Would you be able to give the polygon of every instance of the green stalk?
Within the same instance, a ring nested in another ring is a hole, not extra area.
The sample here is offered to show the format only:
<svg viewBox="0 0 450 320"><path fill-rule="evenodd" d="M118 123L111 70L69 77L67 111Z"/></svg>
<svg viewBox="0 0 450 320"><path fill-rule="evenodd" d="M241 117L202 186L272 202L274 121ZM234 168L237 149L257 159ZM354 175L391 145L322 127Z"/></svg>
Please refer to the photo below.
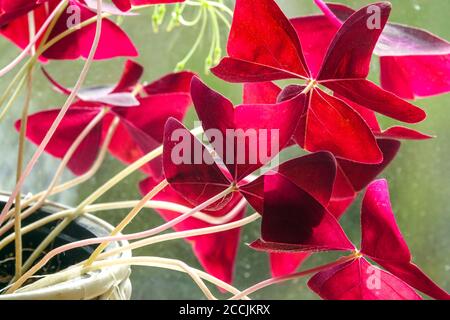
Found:
<svg viewBox="0 0 450 320"><path fill-rule="evenodd" d="M16 182L19 181L22 171L25 147L25 140L29 108L31 100L32 90L32 74L33 70L30 68L27 75L27 91L22 113L18 147L17 169L16 176ZM15 205L14 223L15 237L15 277L20 277L22 273L22 254L21 211L21 197L20 193L16 196Z"/></svg>

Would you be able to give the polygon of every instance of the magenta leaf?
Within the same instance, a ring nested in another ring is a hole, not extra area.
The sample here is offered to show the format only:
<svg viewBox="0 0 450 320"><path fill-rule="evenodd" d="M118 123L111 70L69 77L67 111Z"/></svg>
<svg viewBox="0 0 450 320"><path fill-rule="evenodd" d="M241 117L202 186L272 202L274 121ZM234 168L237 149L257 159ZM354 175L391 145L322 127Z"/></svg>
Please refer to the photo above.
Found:
<svg viewBox="0 0 450 320"><path fill-rule="evenodd" d="M214 161L209 152L202 143L187 130L180 122L173 118L170 118L165 125L163 162L164 176L171 186L190 203L194 206L198 205L204 202L227 189L232 183L225 175ZM221 210L228 202L231 197L227 197L210 206L209 209Z"/></svg>
<svg viewBox="0 0 450 320"><path fill-rule="evenodd" d="M52 139L44 150L56 158L63 158L73 143L83 130L99 113L101 109L83 108L74 107L69 109L55 133ZM80 175L87 171L93 164L97 156L101 139L102 125L101 122L91 131L76 150L74 154L68 163L68 166L74 174ZM60 110L50 110L48 111L42 111L28 117L27 124L26 137L35 144L38 145L42 142L46 133L53 123ZM20 128L21 122L17 121L15 125L18 131Z"/></svg>
<svg viewBox="0 0 450 320"><path fill-rule="evenodd" d="M296 271L299 266L310 256L310 253L306 252L293 253L277 252L272 252L268 254L270 258L271 273L273 277L284 276L292 273Z"/></svg>
<svg viewBox="0 0 450 320"><path fill-rule="evenodd" d="M247 104L234 107L231 102L202 83L198 78L194 78L192 84L192 98L198 115L207 136L212 144L215 140L217 131L221 133L222 143L217 152L230 172L234 180L238 182L262 167L278 154L290 141L298 124L291 119L299 119L301 110L297 106L303 103L305 96L301 95L292 100L276 104Z"/></svg>
<svg viewBox="0 0 450 320"><path fill-rule="evenodd" d="M372 132L363 119L344 102L333 98L319 89L317 85L323 85L348 100L367 108L404 122L414 123L422 121L426 115L422 110L366 80L373 51L386 23L391 8L389 4L384 2L373 4L381 13L379 24L373 28L368 25L372 16L369 6L362 8L349 17L341 26L328 23L325 16L317 16L295 19L290 22L283 14L273 0L259 1L257 7L244 1L237 1L232 34L228 42L229 57L225 58L213 71L218 77L231 82L265 82L273 80L296 78L307 78L307 86L290 86L279 95L278 101L286 101L303 92L309 94L309 100L297 106L301 111L298 123L295 139L300 146L311 152L326 150L337 156L351 161L372 164L379 163L383 160L374 135L381 132ZM306 61L311 64L308 69ZM292 35L296 30L296 38ZM304 57L303 48L307 52ZM412 135L405 133L405 137ZM284 40L284 45L279 44Z"/></svg>
<svg viewBox="0 0 450 320"><path fill-rule="evenodd" d="M62 158L72 143L90 121L82 119L92 119L92 114L98 114L103 108L108 108L108 112L101 121L100 130L95 130L99 138L103 138L108 131L114 118L118 117L119 123L109 145L109 151L116 157L127 164L133 162L160 146L163 141L164 126L168 118L173 117L181 121L192 103L189 92L190 84L193 74L189 72L170 74L146 86L145 95L136 97L132 92L139 83L143 70L142 66L132 61L126 61L123 73L117 85L88 88L83 89L78 96L78 100L70 106L69 110L74 113L70 129L62 126L59 130L68 140L64 147L56 153L51 149L45 150L56 157ZM88 148L84 147L84 156L87 160L83 162L80 157L74 157L69 164L69 168L78 175L87 171L93 163L98 152L99 146L99 141L91 141L93 145ZM162 161L160 157L143 166L142 170L156 177L160 177L162 173ZM37 121L31 116L29 121L33 124L33 130L43 136L49 127L49 123L42 121ZM66 88L55 80L44 70L44 73L57 90L65 94L70 94L71 90ZM27 137L35 143L40 140L32 136ZM51 110L51 114L57 114L58 110ZM76 166L75 161L81 162ZM85 146L87 142L83 142L82 146Z"/></svg>
<svg viewBox="0 0 450 320"><path fill-rule="evenodd" d="M326 82L326 86L348 99L360 105L377 112L385 115L394 119L409 123L415 123L420 122L426 118L426 115L424 111L417 107L389 92L384 90L368 80L360 79L355 80L333 81Z"/></svg>
<svg viewBox="0 0 450 320"><path fill-rule="evenodd" d="M436 299L449 299L450 297L444 290L440 288L417 267L411 263L411 254L398 226L393 213L390 200L388 186L386 180L378 180L371 184L368 189L364 198L361 214L362 239L361 242L361 252L371 258L385 268L406 282L428 295Z"/></svg>
<svg viewBox="0 0 450 320"><path fill-rule="evenodd" d="M358 258L318 273L308 281L308 286L323 299L330 300L421 300L421 297L408 285L396 277L372 265L363 258Z"/></svg>
<svg viewBox="0 0 450 320"><path fill-rule="evenodd" d="M338 159L338 163L340 168L352 186L354 190L359 192L367 186L371 182L390 164L397 154L400 148L400 142L395 140L387 139L379 139L377 142L383 154L383 162L374 165L357 163L342 159Z"/></svg>
<svg viewBox="0 0 450 320"><path fill-rule="evenodd" d="M327 211L325 207L316 200L307 192L285 177L279 174L267 175L264 182L264 210L262 224L261 240L252 244L252 248L273 252L339 250L352 250L353 246L346 236L336 219Z"/></svg>
<svg viewBox="0 0 450 320"><path fill-rule="evenodd" d="M245 83L243 91L243 104L273 104L277 102L278 95L281 93L281 88L272 82L262 82L258 83Z"/></svg>
<svg viewBox="0 0 450 320"><path fill-rule="evenodd" d="M306 124L305 132L300 131L296 136L296 141L307 150L314 152L314 151L327 150L332 152L335 156L353 160L359 162L376 164L383 160L382 155L378 147L374 136L371 130L357 112L356 112L344 102L331 96L318 88L311 93L310 104L306 117ZM303 129L300 125L299 129Z"/></svg>

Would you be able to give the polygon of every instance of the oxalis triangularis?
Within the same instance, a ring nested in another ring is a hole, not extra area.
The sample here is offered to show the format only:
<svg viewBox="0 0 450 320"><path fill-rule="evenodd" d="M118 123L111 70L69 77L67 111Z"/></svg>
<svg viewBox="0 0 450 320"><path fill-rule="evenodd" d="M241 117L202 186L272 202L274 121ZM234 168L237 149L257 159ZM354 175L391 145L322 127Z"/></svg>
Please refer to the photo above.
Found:
<svg viewBox="0 0 450 320"><path fill-rule="evenodd" d="M425 112L406 100L446 93L450 85L450 44L426 31L388 22L391 6L388 2L375 3L357 10L341 5L314 0L323 14L289 20L273 0L237 0L233 11L221 1L206 0L190 1L115 0L108 4L101 1L49 1L1 1L0 6L0 33L23 50L18 57L0 71L0 76L8 73L30 55L0 99L3 106L0 119L4 118L22 88L26 86L27 96L21 118L15 125L20 134L17 185L0 215L0 251L14 240L16 270L5 293L14 293L54 257L69 250L90 245L99 245L88 260L31 284L27 288L39 288L93 270L119 265L145 265L173 269L188 273L208 298L215 299L205 280L232 294L233 299L245 298L263 287L299 277L311 276L308 286L323 299L422 299L417 290L435 299L448 299L449 295L412 263L411 255L398 227L391 207L387 182L376 178L396 156L402 139L423 140L433 137L403 126L396 126L383 130L377 121L376 112L408 124L425 120ZM132 12L154 6L152 22L155 29L162 26L168 3L176 3L167 30L179 25L191 27L200 24L200 32L192 48L176 67L176 71L148 84L142 81L143 67L130 59L126 61L122 75L117 84L84 88L83 84L92 61L139 55L130 37L110 18L133 19ZM69 97L63 107L28 115L34 67L50 60L73 60L86 58L85 66L75 86L69 89L43 68L43 73L55 90ZM273 278L241 291L231 286L241 227L261 218L261 236L249 247L269 253ZM65 210L22 227L20 223L41 208L49 196L72 188L94 176L108 150L126 166L73 209ZM77 217L88 212L131 208L109 237L80 240L51 250L41 257L51 242ZM225 81L243 83L243 104L236 106L229 100L203 83L194 73L182 70L197 50L206 33L207 20L211 20L211 48L205 61L206 69L218 62L211 72ZM136 257L124 259L105 259L123 250L134 249L173 239L185 239L192 243L194 252L206 272L195 269L177 260L154 257ZM63 160L48 188L27 199L21 199L19 195L26 178L43 152ZM93 202L140 168L149 177L138 185L143 196L140 200L98 204ZM361 211L361 244L358 249L348 238L337 221L365 188ZM162 226L132 234L120 234L144 207L156 209L166 221ZM24 263L21 256L21 236L53 221L61 221ZM297 268L312 253L318 251L349 251L337 261L296 273ZM288 147L302 149L310 153L265 169ZM381 87L368 80L370 63L374 54L381 57ZM202 125L190 131L182 122L191 103ZM38 149L26 167L22 167L25 138L38 145ZM226 57L221 60L221 32L219 20L230 28ZM103 252L108 243L117 240L136 240L126 247ZM68 168L78 177L57 186L64 167ZM286 79L303 81L281 88L274 81ZM189 21L182 16L188 10L197 11L196 19ZM248 204L256 213L245 218ZM159 234L171 228L175 233Z"/></svg>

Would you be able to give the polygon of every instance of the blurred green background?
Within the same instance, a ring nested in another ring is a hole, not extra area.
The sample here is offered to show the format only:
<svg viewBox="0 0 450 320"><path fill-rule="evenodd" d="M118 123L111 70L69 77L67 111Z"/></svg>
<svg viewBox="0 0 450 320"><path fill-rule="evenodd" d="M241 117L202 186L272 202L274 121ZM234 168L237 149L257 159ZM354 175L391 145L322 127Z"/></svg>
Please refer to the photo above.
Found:
<svg viewBox="0 0 450 320"><path fill-rule="evenodd" d="M422 142L404 142L400 154L383 176L389 180L394 210L403 233L413 254L415 262L438 283L450 291L450 223L449 216L450 176L450 96L446 95L416 102L428 112L428 119L416 128L438 136L433 140ZM179 28L169 33L162 31L156 34L152 31L151 24L152 9L148 9L139 16L124 19L122 26L129 34L141 52L137 60L146 67L144 79L149 82L171 71L191 47L198 32L198 26L193 28ZM204 297L188 276L176 272L147 268L133 268L132 279L135 299L199 299ZM450 26L448 20L450 1L434 0L392 0L393 6L391 21L422 27L446 39L450 39ZM236 267L235 286L242 289L270 277L266 254L251 251L245 244L257 238L260 226L256 223L244 229ZM0 127L0 145L3 153L0 172L0 190L11 190L15 177L17 134L13 128L13 121L19 117L23 96L16 101L8 117ZM67 193L57 196L56 200L68 205L75 205L123 167L119 162L109 157L98 174L83 185ZM204 60L210 45L209 35L187 67L199 73L206 82L236 102L241 100L241 86L228 84L204 73ZM252 298L267 299L317 299L315 295L308 290L304 280L296 280L260 291ZM182 259L191 266L200 267L187 243L180 240L136 251L135 255L148 255ZM32 105L33 111L62 106L63 97L52 91L40 72L36 72ZM122 69L123 59L117 59L112 61L96 62L90 71L86 85L116 83ZM53 171L58 161L44 154L28 182L24 192L36 192L46 187L53 175ZM70 62L51 62L47 68L56 78L68 86L74 85L82 66L82 61ZM136 185L143 178L143 174L137 173L107 194L100 202L135 199L139 197ZM289 17L318 12L311 0L277 0ZM342 221L344 228L355 242L359 242L359 200L351 208ZM126 232L133 232L161 224L163 220L149 210L143 211ZM0 65L4 66L18 54L18 50L4 39L0 39ZM115 211L98 215L112 223L117 223L127 211ZM329 261L330 255L316 255L307 262L306 267ZM366 4L368 0L341 0L356 8ZM374 58L371 77L378 81L378 61ZM12 78L12 73L0 80L0 90L4 89ZM194 116L192 111L186 123L190 124ZM35 149L28 144L28 156ZM387 120L382 119L384 126L390 125ZM70 173L65 173L64 179L71 178ZM223 27L222 31L224 39L227 31Z"/></svg>

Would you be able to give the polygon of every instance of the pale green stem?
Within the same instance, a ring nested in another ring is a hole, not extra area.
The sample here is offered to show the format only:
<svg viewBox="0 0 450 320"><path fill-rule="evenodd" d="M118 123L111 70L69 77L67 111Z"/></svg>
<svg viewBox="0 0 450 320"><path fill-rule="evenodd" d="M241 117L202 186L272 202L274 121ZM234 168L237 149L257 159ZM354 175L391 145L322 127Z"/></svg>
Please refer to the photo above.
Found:
<svg viewBox="0 0 450 320"><path fill-rule="evenodd" d="M123 241L135 240L149 237L164 231L172 227L190 217L197 212L202 210L223 198L235 190L235 186L233 185L224 191L201 204L189 212L174 219L158 227L141 232L132 234L109 237L87 239L67 244L54 249L46 254L41 260L34 265L8 289L7 293L11 293L20 288L23 284L46 264L50 260L54 257L69 250L70 250L95 244L99 244L104 242Z"/></svg>
<svg viewBox="0 0 450 320"><path fill-rule="evenodd" d="M227 27L229 29L231 29L231 24L225 16L224 16L222 12L218 11L215 12Z"/></svg>
<svg viewBox="0 0 450 320"><path fill-rule="evenodd" d="M145 206L145 204L149 201L166 187L170 184L166 181L168 180L163 180L143 197L129 213L113 230L110 235L111 237L115 236L123 231L132 221L139 213ZM108 246L109 242L101 243L91 255L86 264L87 267L92 264L96 259L101 252Z"/></svg>
<svg viewBox="0 0 450 320"><path fill-rule="evenodd" d="M107 109L102 109L98 115L86 126L80 134L71 145L57 169L55 174L49 186L35 204L29 208L23 213L23 217L27 217L35 212L41 208L47 198L52 192L68 163L72 158L78 148L85 139L89 134L98 124L104 117L107 112Z"/></svg>
<svg viewBox="0 0 450 320"><path fill-rule="evenodd" d="M65 218L41 243L25 264L24 267L29 268L35 260L55 238L59 234L76 218L85 212L85 207L91 204L123 180L149 162L162 154L163 148L162 146L157 148L128 166L108 181L89 196L80 204L77 207L73 212L71 216ZM202 128L200 127L191 131L195 136L202 132Z"/></svg>
<svg viewBox="0 0 450 320"><path fill-rule="evenodd" d="M176 71L180 71L184 69L186 64L191 58L196 51L201 42L202 38L203 39L206 28L208 17L206 13L205 8L201 8L202 12L203 19L201 28L198 36L193 46L186 56L178 63L176 67Z"/></svg>
<svg viewBox="0 0 450 320"><path fill-rule="evenodd" d="M29 69L27 76L27 91L23 108L21 119L21 123L19 136L18 151L17 164L16 177L16 181L19 181L22 171L23 162L25 149L25 140L29 107L30 106L32 91L32 69ZM21 227L21 196L19 193L16 198L14 210L15 211L14 215L15 245L15 277L20 277L22 273L22 240Z"/></svg>
<svg viewBox="0 0 450 320"><path fill-rule="evenodd" d="M72 102L74 101L86 78L96 52L99 42L101 34L102 24L101 7L102 9L102 0L97 0L97 25L94 40L89 54L75 86L58 115L39 146L37 150L23 172L20 179L6 204L5 205L0 215L0 227L3 223L6 215L10 209L16 196L17 196L26 179L31 172L35 165L47 146L54 133L58 127Z"/></svg>
<svg viewBox="0 0 450 320"><path fill-rule="evenodd" d="M50 193L49 196L65 191L74 187L90 179L98 170L101 166L106 155L108 148L110 142L117 127L118 123L115 119L109 128L100 150L99 155L90 170L84 174L80 176L59 185L54 187ZM37 201L47 193L48 189L47 189L21 201L24 207L32 204ZM9 222L0 229L0 236L9 230L13 225ZM27 210L21 214L22 220L28 217L33 212ZM8 214L8 219L15 212L12 209Z"/></svg>
<svg viewBox="0 0 450 320"><path fill-rule="evenodd" d="M195 213L193 217L197 219L213 225L221 225L229 222L233 219L244 209L247 204L246 200L244 199L227 214L221 217L212 216L206 213L200 212ZM116 202L86 206L84 213L95 213L101 211L107 211L133 208L139 204L139 201L125 201L121 202ZM22 228L22 234L26 234L35 230L45 225L64 218L73 214L74 209L69 209L52 214ZM192 209L188 207L174 203L162 201L147 201L144 207L147 208L161 210L166 210L182 214L185 214L191 211ZM14 240L14 233L12 233L0 241L0 250L1 250Z"/></svg>
<svg viewBox="0 0 450 320"><path fill-rule="evenodd" d="M93 265L87 268L80 265L73 267L55 274L49 275L25 287L18 290L18 292L27 292L47 287L82 276L84 273L115 266L126 265L145 266L154 267L183 272L187 273L186 263L178 260L155 257L134 257L132 258L122 258L111 260L95 262ZM201 278L235 295L240 294L239 290L223 281L203 271L190 267L189 270L196 274Z"/></svg>
<svg viewBox="0 0 450 320"><path fill-rule="evenodd" d="M104 259L115 255L124 251L133 250L148 246L154 244L173 240L182 239L227 231L241 227L251 223L261 218L260 214L256 213L255 214L237 221L232 222L222 225L198 229L172 233L155 236L150 238L134 242L126 246L119 248L110 250L107 252L102 253L99 257L99 259Z"/></svg>
<svg viewBox="0 0 450 320"><path fill-rule="evenodd" d="M7 103L3 108L0 114L0 123L4 119L7 113L13 105L19 94L26 82L26 77L22 77L19 83L14 91L11 96ZM5 89L8 90L9 88Z"/></svg>

